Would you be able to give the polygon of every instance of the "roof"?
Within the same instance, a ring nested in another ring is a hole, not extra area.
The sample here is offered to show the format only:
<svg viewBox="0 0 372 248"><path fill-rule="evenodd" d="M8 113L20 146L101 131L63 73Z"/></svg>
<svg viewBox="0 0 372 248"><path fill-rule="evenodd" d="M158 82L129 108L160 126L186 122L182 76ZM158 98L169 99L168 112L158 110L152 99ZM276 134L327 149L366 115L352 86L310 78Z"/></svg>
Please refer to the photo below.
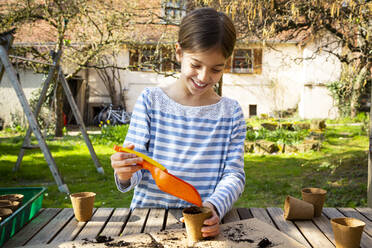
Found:
<svg viewBox="0 0 372 248"><path fill-rule="evenodd" d="M121 10L129 7L122 4L130 4L125 1L114 0L112 4L112 9L107 9L107 6L90 6L98 9L95 13L91 13L95 25L91 24L91 28L83 27L76 22L68 23L65 39L70 40L72 44L97 43L101 38L100 33L96 27L100 27L102 31L107 33L106 27L103 22L114 22L126 14L131 15L129 19L125 19L119 31L112 31L112 38L119 40L124 43L155 43L159 41L166 43L174 43L177 39L177 33L178 27L174 25L166 25L160 18L162 15L161 0L154 0L150 1L142 0L131 1L138 10L126 13ZM56 43L58 39L58 34L57 29L45 20L39 20L31 23L26 23L18 27L15 36L14 45L23 46L35 46L52 45ZM265 42L276 43L303 43L309 36L309 31L302 31L299 33L292 31L285 31L275 37L266 40ZM238 35L238 43L263 43L261 38L251 35L246 38L243 32ZM4 5L0 5L0 15ZM14 2L14 0L4 0L7 2ZM78 20L86 23L88 20ZM115 19L116 15L123 15ZM106 13L110 10L110 15ZM3 31L0 26L0 32Z"/></svg>

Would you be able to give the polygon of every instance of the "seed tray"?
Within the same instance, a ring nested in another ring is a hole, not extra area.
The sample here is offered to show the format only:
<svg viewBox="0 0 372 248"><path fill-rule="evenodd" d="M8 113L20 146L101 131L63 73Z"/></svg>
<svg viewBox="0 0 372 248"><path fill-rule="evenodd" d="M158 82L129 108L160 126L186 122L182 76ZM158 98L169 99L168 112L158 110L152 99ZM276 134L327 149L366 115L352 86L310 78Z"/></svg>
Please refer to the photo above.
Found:
<svg viewBox="0 0 372 248"><path fill-rule="evenodd" d="M18 209L10 216L0 222L0 247L8 240L29 221L30 221L41 208L42 206L43 196L46 189L45 187L21 187L17 188L0 188L0 195L9 194L23 194L24 198L22 204L22 206Z"/></svg>

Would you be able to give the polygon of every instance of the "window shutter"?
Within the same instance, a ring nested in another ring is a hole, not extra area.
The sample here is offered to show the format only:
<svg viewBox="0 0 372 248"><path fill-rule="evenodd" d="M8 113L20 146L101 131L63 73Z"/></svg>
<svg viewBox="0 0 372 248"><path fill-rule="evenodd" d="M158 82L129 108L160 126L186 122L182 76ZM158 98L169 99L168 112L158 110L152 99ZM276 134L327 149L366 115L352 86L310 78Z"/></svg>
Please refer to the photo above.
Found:
<svg viewBox="0 0 372 248"><path fill-rule="evenodd" d="M129 64L132 68L130 69L133 71L138 71L138 51L134 49L130 49L129 53L129 57L130 59Z"/></svg>
<svg viewBox="0 0 372 248"><path fill-rule="evenodd" d="M254 74L261 74L262 72L262 48L257 48L259 49L254 49Z"/></svg>
<svg viewBox="0 0 372 248"><path fill-rule="evenodd" d="M162 60L162 71L169 72L167 71L172 71L172 51L168 48L163 47L161 51L162 51L161 62Z"/></svg>
<svg viewBox="0 0 372 248"><path fill-rule="evenodd" d="M233 55L232 55L227 59L226 64L224 70L225 73L231 73L231 66L232 62L231 64L233 57Z"/></svg>

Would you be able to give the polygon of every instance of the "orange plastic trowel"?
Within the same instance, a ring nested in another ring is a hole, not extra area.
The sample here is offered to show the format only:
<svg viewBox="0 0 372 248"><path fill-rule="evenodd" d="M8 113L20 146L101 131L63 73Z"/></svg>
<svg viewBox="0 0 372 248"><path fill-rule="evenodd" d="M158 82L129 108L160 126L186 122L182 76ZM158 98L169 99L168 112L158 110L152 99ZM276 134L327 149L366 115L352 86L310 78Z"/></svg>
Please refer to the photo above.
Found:
<svg viewBox="0 0 372 248"><path fill-rule="evenodd" d="M149 170L156 184L162 191L170 194L200 207L202 206L202 201L200 195L196 189L192 185L177 177L167 172L167 169L159 163L147 156L134 150L115 145L114 147L115 151L120 152L125 152L134 154L143 159L143 161L141 165L144 169Z"/></svg>

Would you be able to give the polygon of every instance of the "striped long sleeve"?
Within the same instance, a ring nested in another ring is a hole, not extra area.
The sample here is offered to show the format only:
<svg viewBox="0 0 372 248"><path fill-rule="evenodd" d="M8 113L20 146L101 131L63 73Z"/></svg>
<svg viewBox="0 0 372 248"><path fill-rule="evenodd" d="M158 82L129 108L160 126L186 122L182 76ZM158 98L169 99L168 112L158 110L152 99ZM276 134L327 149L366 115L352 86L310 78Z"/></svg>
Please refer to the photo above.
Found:
<svg viewBox="0 0 372 248"><path fill-rule="evenodd" d="M223 216L229 211L233 204L240 196L244 189L245 182L244 161L244 142L246 129L246 125L242 111L241 111L240 106L235 112L233 128L231 135L231 140L227 148L228 150L226 159L224 163L224 167L221 179L218 183L216 188L214 192L207 200L215 206L220 216Z"/></svg>
<svg viewBox="0 0 372 248"><path fill-rule="evenodd" d="M245 124L241 108L236 101L223 96L218 103L206 106L193 107L179 104L171 99L159 88L148 88L141 94L136 103L128 132L124 144L131 143L135 145L135 150L146 154L165 166L170 173L192 184L199 192L203 201L209 201L215 206L222 218L241 194L244 188L245 179L243 155L243 145L245 134ZM150 173L146 170L140 170L132 176L130 186L124 188L117 182L118 189L124 192L134 189L134 195L132 200L131 207L183 208L189 206L189 203L161 191L156 185Z"/></svg>

